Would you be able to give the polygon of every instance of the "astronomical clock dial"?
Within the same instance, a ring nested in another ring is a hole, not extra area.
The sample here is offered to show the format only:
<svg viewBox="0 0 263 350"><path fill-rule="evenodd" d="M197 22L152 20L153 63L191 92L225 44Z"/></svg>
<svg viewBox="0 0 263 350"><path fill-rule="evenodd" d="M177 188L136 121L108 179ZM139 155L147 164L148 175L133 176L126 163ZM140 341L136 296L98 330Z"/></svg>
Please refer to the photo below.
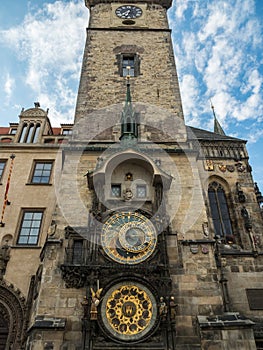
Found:
<svg viewBox="0 0 263 350"><path fill-rule="evenodd" d="M117 284L108 290L103 298L101 306L101 318L106 329L116 338L126 341L136 341L144 336L154 327L157 317L157 306L155 298L148 288L139 283L128 281L126 282Z"/></svg>
<svg viewBox="0 0 263 350"><path fill-rule="evenodd" d="M157 239L156 235L156 231L151 221L141 214L134 212L123 212L121 213L116 213L107 220L103 227L101 241L102 239L102 245L105 252L110 258L119 263L126 264L137 264L147 259L153 252L155 248Z"/></svg>

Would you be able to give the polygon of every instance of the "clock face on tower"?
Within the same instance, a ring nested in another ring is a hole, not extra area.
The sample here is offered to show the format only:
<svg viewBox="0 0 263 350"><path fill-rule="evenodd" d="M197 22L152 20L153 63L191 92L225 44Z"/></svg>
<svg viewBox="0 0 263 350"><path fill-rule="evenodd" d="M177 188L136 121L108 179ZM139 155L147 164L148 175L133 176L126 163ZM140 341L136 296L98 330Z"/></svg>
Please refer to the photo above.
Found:
<svg viewBox="0 0 263 350"><path fill-rule="evenodd" d="M124 264L137 264L147 259L154 251L156 244L156 231L151 221L141 214L134 212L120 212L122 213L117 213L110 217L104 224L101 238L103 249L108 256L115 261Z"/></svg>
<svg viewBox="0 0 263 350"><path fill-rule="evenodd" d="M125 5L118 7L115 12L117 16L121 18L122 19L135 19L141 16L142 14L142 9L139 7L132 5Z"/></svg>

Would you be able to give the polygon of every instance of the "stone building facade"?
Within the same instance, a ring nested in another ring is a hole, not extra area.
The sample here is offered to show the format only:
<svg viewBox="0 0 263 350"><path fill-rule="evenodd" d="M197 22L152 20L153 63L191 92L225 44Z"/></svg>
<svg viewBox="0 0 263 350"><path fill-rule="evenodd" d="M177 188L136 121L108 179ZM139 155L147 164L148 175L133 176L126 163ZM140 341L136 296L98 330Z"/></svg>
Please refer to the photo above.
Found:
<svg viewBox="0 0 263 350"><path fill-rule="evenodd" d="M215 116L214 133L185 125L171 40L166 13L171 3L165 0L137 2L86 0L90 15L74 123L55 128L50 125L48 114L36 102L34 108L20 111L19 123L11 123L8 128L0 128L1 155L0 159L2 208L0 226L0 349L128 350L263 349L263 248L261 204L263 199L257 186L253 180L245 141L225 135Z"/></svg>

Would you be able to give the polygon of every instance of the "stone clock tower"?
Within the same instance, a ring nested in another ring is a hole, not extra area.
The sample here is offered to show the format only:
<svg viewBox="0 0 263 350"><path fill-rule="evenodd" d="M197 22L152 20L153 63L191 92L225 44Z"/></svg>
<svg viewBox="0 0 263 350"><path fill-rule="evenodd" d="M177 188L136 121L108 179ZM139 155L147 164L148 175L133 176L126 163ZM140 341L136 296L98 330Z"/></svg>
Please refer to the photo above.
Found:
<svg viewBox="0 0 263 350"><path fill-rule="evenodd" d="M255 244L255 237L260 237L262 224L258 203L256 199L244 141L225 136L218 122L214 133L185 126L167 13L172 3L168 0L121 2L106 0L84 0L91 13L84 54L72 136L59 150L54 175L56 206L40 257L41 262L32 283L32 306L29 323L27 344L28 349L137 350L233 349L233 333L238 347L238 339L243 339L242 349L256 349L244 287L241 307L238 294L233 293L235 277L229 274L236 263L235 256L250 260L250 264L260 264L260 240ZM258 287L257 281L252 279L251 286ZM244 312L248 316L240 316L239 312ZM255 218L250 220L249 213Z"/></svg>

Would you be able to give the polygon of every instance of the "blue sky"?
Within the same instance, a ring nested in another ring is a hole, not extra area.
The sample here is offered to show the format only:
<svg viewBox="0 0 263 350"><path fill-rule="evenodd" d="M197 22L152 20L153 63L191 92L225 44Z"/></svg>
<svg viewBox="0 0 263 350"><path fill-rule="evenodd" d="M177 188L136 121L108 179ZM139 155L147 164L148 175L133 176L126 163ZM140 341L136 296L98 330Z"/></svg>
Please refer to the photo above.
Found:
<svg viewBox="0 0 263 350"><path fill-rule="evenodd" d="M218 118L226 134L248 140L248 147L254 178L263 190L263 166L262 162L263 138L263 98L262 93L263 77L262 36L263 14L263 0L174 0L173 7L168 11L180 84L186 124L212 130L213 122L210 100L212 100ZM88 24L89 13L84 4L84 0L66 0L62 1L48 0L0 0L0 125L4 126L17 121L22 107L31 108L35 101L39 101L44 109L49 108L49 116L53 126L73 122L75 105L82 57L85 40L85 29Z"/></svg>

